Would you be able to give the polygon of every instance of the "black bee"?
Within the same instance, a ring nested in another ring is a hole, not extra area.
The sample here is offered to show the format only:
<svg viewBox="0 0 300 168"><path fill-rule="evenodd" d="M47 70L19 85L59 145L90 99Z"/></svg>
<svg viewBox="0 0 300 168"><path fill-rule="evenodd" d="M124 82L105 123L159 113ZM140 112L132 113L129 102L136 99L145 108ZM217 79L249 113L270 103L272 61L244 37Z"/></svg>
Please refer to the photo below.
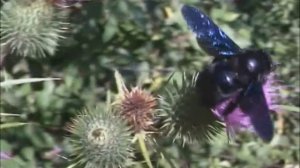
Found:
<svg viewBox="0 0 300 168"><path fill-rule="evenodd" d="M197 87L202 98L202 104L205 105L213 110L219 110L219 115L223 116L224 120L239 119L236 113L240 112L247 116L250 120L250 123L253 127L255 132L263 139L267 141L271 140L273 136L273 126L269 112L269 107L265 97L263 85L266 83L267 78L274 68L274 65L270 56L262 50L254 50L242 49L225 34L211 19L200 10L190 6L184 5L182 8L182 13L189 27L196 35L197 42L202 49L214 57L214 59L211 64L206 67L199 75L197 81ZM218 106L223 105L222 108Z"/></svg>

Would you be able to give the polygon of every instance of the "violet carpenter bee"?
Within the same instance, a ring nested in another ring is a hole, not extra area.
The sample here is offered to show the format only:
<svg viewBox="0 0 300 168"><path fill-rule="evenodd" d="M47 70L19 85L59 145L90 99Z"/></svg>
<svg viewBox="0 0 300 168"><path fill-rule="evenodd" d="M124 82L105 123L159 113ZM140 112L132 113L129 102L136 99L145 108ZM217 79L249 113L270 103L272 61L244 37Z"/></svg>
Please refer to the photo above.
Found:
<svg viewBox="0 0 300 168"><path fill-rule="evenodd" d="M215 59L199 74L197 80L197 88L202 99L201 104L209 108L220 118L226 123L227 130L230 134L232 128L236 128L236 126L249 127L261 137L264 141L270 141L273 136L273 124L269 113L270 103L265 94L264 86L274 68L274 64L270 56L262 50L258 50L242 49L225 34L208 16L198 9L190 6L184 5L181 11L184 18L189 28L195 33L197 41L200 47Z"/></svg>

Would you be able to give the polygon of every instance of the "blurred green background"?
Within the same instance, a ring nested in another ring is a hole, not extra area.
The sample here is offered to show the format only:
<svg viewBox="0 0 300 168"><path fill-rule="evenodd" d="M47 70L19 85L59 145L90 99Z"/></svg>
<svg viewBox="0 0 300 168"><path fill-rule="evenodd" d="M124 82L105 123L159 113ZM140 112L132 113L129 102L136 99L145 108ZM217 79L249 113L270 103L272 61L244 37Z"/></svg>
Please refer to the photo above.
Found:
<svg viewBox="0 0 300 168"><path fill-rule="evenodd" d="M7 113L20 114L16 117L1 117L1 123L24 122L29 124L17 127L7 128L1 128L1 151L9 151L14 155L13 159L0 161L3 168L13 167L65 167L70 164L67 160L56 156L46 157L55 146L64 150L59 154L68 157L70 150L69 143L66 138L68 134L64 129L65 125L84 107L104 103L108 90L116 94L116 87L113 74L113 69L118 69L126 80L128 86L133 86L138 83L148 90L155 92L160 88L161 83L170 73L183 71L194 72L200 70L211 58L197 46L193 35L188 29L180 13L181 4L188 4L196 6L204 11L239 45L246 48L262 48L269 52L274 60L280 64L276 71L280 83L284 86L280 93L281 97L280 104L299 107L299 79L299 0L192 0L127 0L122 1L96 0L76 4L70 9L69 21L71 25L65 38L61 43L55 56L39 59L17 57L13 55L8 55L1 70L1 80L34 77L60 77L63 81L56 81L19 85L6 89L1 88L1 113ZM183 147L176 143L166 142L165 147L169 158L179 167L185 168L210 167L248 167L279 168L299 165L300 112L296 110L282 109L280 115L272 115L276 128L276 135L270 144L265 143L253 134L247 133L238 135L235 143L228 144L225 134L210 143L201 142L187 145ZM156 157L156 167L170 167L163 159ZM142 162L135 167L147 167Z"/></svg>

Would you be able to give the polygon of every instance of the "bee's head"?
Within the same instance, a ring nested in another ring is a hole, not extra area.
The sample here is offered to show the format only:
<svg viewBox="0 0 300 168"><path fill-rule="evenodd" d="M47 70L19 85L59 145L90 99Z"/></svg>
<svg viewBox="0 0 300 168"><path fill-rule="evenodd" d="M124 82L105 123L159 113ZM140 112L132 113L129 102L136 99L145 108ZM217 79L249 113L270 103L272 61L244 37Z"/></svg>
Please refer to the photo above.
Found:
<svg viewBox="0 0 300 168"><path fill-rule="evenodd" d="M274 66L271 59L270 55L265 52L261 50L246 50L233 59L233 66L234 68L238 73L240 81L244 84L248 84L251 81L256 80L260 81L264 81L265 76L270 73Z"/></svg>

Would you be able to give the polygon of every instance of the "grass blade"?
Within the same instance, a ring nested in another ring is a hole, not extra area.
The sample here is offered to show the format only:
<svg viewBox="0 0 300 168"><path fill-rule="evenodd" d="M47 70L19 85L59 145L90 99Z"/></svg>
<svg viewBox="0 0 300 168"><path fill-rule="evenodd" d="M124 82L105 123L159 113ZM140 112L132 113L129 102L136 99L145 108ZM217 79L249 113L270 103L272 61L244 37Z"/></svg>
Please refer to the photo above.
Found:
<svg viewBox="0 0 300 168"><path fill-rule="evenodd" d="M60 80L60 78L27 78L25 79L18 79L8 80L1 82L0 83L0 87L6 87L15 85L28 83L39 82L45 81Z"/></svg>

